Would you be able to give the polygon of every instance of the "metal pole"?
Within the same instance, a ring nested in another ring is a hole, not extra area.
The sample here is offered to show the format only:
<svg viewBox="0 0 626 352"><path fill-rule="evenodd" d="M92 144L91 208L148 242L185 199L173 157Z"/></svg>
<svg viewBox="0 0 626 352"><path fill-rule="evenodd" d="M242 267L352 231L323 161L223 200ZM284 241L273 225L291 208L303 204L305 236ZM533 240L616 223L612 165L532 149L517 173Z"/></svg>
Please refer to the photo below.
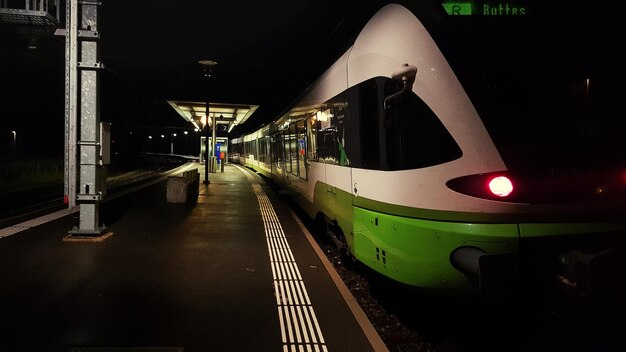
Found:
<svg viewBox="0 0 626 352"><path fill-rule="evenodd" d="M217 118L215 115L212 122L212 129L211 158L211 163L213 164L216 160L215 156L216 148L216 134ZM218 171L214 169L214 172ZM212 169L213 167L215 165L212 165Z"/></svg>
<svg viewBox="0 0 626 352"><path fill-rule="evenodd" d="M69 209L73 209L76 205L77 163L76 143L77 141L77 99L78 95L77 90L77 67L78 45L77 41L78 33L78 0L73 0L66 3L66 41L65 46L66 62L65 73L66 77L65 88L66 99L65 116L65 163L64 192Z"/></svg>
<svg viewBox="0 0 626 352"><path fill-rule="evenodd" d="M73 230L69 231L69 235L88 236L97 236L102 234L106 228L99 226L99 205L106 193L106 164L108 164L108 137L109 129L100 123L99 95L99 75L98 70L102 68L98 53L98 10L99 2L82 0L71 0L70 4L72 15L70 33L71 44L70 83L70 111L77 110L78 126L78 136L70 136L78 139L74 147L78 149L79 158L78 177L78 184L75 201L80 205L79 226ZM86 36L96 40L85 40ZM75 104L71 103L75 98ZM76 74L72 75L73 70Z"/></svg>
<svg viewBox="0 0 626 352"><path fill-rule="evenodd" d="M210 184L209 175L209 160L208 156L209 148L209 113L210 111L209 102L211 68L218 64L217 62L210 60L200 60L199 64L205 67L205 76L207 80L206 105L205 112L206 116L205 131L205 177L204 184Z"/></svg>
<svg viewBox="0 0 626 352"><path fill-rule="evenodd" d="M206 81L207 79L206 88L206 104L205 109L206 119L204 127L205 129L205 150L204 154L205 168L205 175L204 184L207 185L210 183L209 176L209 119L210 103L209 99L210 85L210 73L207 72Z"/></svg>

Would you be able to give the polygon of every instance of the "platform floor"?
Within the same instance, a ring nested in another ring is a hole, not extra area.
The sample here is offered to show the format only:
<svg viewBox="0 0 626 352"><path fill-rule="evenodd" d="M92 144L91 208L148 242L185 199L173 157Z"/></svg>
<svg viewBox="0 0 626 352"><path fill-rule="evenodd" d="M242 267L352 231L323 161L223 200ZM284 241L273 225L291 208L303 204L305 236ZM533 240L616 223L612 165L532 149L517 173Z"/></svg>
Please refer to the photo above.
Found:
<svg viewBox="0 0 626 352"><path fill-rule="evenodd" d="M102 242L68 242L63 240L78 218L77 212L0 239L0 351L334 351L382 351L386 349L367 321L350 309L356 305L344 297L333 279L336 274L329 270L306 236L306 232L282 200L258 176L247 169L227 164L224 173L210 173L210 184L206 187L201 181L197 204L167 203L165 181L107 202L101 205L101 218L113 235Z"/></svg>

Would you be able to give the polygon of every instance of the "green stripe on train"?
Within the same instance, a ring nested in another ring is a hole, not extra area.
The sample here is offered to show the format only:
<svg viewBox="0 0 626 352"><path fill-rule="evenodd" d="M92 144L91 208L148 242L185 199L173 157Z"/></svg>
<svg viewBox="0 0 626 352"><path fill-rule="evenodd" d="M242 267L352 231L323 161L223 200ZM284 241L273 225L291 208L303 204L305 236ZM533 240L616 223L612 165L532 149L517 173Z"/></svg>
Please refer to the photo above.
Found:
<svg viewBox="0 0 626 352"><path fill-rule="evenodd" d="M335 220L344 233L350 249L358 260L375 270L395 280L412 286L456 290L467 290L472 288L466 276L454 268L450 262L450 255L456 249L463 246L469 246L481 249L487 253L511 253L517 255L520 237L549 236L622 231L626 235L623 224L599 223L485 223L468 221L468 219L485 221L483 217L470 213L431 211L390 205L361 198L353 198L351 194L318 181L315 188L315 203L304 202L308 213L313 217L319 210L329 218ZM374 210L352 205L353 200L357 204L373 206ZM441 220L433 220L419 216L431 216L436 213ZM451 221L447 219L462 219L466 221ZM395 210L400 214L392 214ZM510 214L506 218L514 218Z"/></svg>
<svg viewBox="0 0 626 352"><path fill-rule="evenodd" d="M463 246L471 246L479 248L489 253L517 253L519 236L517 224L479 224L433 221L390 215L354 207L354 253L357 259L375 270L397 281L414 286L447 289L470 289L466 276L454 269L450 262L450 254L457 248Z"/></svg>

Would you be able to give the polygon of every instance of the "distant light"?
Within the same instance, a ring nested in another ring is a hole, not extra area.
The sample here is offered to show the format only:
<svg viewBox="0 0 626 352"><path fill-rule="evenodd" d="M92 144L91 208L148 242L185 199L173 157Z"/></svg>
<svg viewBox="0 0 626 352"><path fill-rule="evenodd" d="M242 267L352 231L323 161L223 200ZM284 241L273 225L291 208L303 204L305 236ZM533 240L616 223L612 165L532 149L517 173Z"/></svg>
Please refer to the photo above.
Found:
<svg viewBox="0 0 626 352"><path fill-rule="evenodd" d="M211 67L216 65L219 64L215 61L211 60L204 59L206 60L199 60L198 63L202 65Z"/></svg>
<svg viewBox="0 0 626 352"><path fill-rule="evenodd" d="M149 137L148 135L148 139L152 139L152 138L151 134Z"/></svg>
<svg viewBox="0 0 626 352"><path fill-rule="evenodd" d="M513 190L513 185L511 181L507 177L503 176L499 176L492 179L489 183L489 188L492 193L500 197L505 197L509 195Z"/></svg>
<svg viewBox="0 0 626 352"><path fill-rule="evenodd" d="M184 134L187 135L188 133L188 131L184 131Z"/></svg>
<svg viewBox="0 0 626 352"><path fill-rule="evenodd" d="M162 133L161 138L165 138L165 137Z"/></svg>
<svg viewBox="0 0 626 352"><path fill-rule="evenodd" d="M178 135L175 133L173 133L173 137L176 137Z"/></svg>
<svg viewBox="0 0 626 352"><path fill-rule="evenodd" d="M197 128L193 130L196 132L199 132L199 128Z"/></svg>

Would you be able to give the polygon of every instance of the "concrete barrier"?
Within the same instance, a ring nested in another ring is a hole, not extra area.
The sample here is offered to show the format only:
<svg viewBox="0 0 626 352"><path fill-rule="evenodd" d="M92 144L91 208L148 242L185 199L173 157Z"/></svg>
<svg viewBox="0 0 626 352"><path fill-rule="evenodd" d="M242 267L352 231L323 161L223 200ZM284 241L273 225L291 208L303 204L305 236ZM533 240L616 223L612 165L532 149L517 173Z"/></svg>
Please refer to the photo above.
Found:
<svg viewBox="0 0 626 352"><path fill-rule="evenodd" d="M176 175L168 177L167 184L167 203L184 203L196 200L198 195L199 187L199 174L197 168L184 172L180 175Z"/></svg>

